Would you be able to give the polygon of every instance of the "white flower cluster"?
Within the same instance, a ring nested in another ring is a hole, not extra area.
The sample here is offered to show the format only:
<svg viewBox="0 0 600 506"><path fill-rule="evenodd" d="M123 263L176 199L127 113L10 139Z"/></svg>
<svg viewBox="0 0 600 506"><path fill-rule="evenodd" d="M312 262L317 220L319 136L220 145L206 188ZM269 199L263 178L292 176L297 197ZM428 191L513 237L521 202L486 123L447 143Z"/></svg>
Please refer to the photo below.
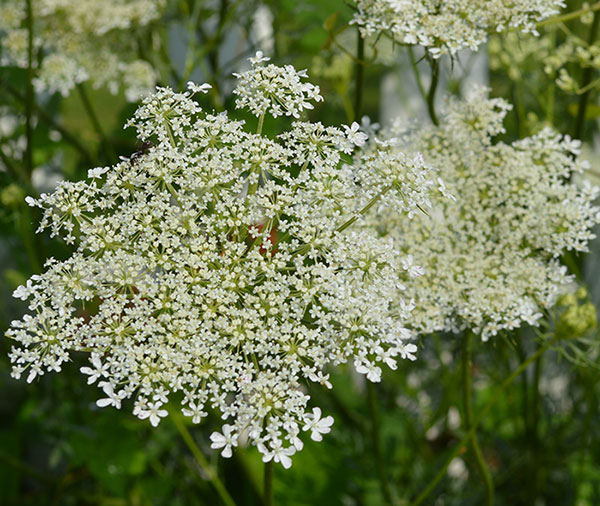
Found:
<svg viewBox="0 0 600 506"><path fill-rule="evenodd" d="M486 41L488 32L514 29L524 32L536 33L536 22L558 13L561 7L565 6L564 0L377 0L356 0L357 11L352 22L358 25L362 36L366 37L383 32L388 32L397 42L412 45L421 45L427 48L432 56L436 58L447 53L454 55L457 51L467 48L475 50Z"/></svg>
<svg viewBox="0 0 600 506"><path fill-rule="evenodd" d="M234 74L239 80L239 86L233 91L238 97L236 101L236 107L241 108L247 107L253 114L260 117L269 112L274 118L283 115L299 118L302 110L315 108L310 101L321 101L322 97L319 93L319 87L300 80L307 77L305 70L299 72L291 65L280 67L271 64L264 66L260 64L270 60L259 51L254 58L250 58L252 69L241 74Z"/></svg>
<svg viewBox="0 0 600 506"><path fill-rule="evenodd" d="M430 171L419 159L399 161L395 172L414 174L412 182L403 176L364 175L358 184L351 166L341 158L366 140L356 124L344 129L300 121L276 138L248 131L242 121L204 112L192 96L208 87L189 84L189 92L176 93L165 87L145 99L131 122L141 140L154 142L154 146L117 165L90 170L88 181L62 183L54 193L28 202L45 210L41 226L77 245L75 253L65 261L49 260L44 273L33 277L14 294L29 301L30 315L12 323L7 335L20 343L11 350L14 378L26 373L28 382L47 371L59 371L71 351L89 351L91 366L81 370L105 392L98 405L120 407L124 399L135 398L133 412L155 425L168 413L164 407L173 392L183 392L182 412L198 424L212 407L227 421L220 433L212 433L212 445L227 457L242 438L258 446L265 461L272 459L289 468L291 454L302 448L301 431L309 431L314 441L329 430L334 419L322 416L318 407L307 413L306 381L329 386L327 366L350 361L372 381L380 381L382 362L395 369L397 358L414 358L415 347L406 326L413 304L398 297L407 260L386 240L369 231L351 228L378 199L398 209L414 210L426 199L431 183L421 177ZM300 96L309 89L289 67L267 66L268 72L257 72L258 62L240 78L236 92L252 112L277 111L278 97ZM275 96L267 100L264 91L273 80L280 84ZM369 202L361 195L367 186L373 188ZM299 99L295 111L300 112L307 105Z"/></svg>
<svg viewBox="0 0 600 506"><path fill-rule="evenodd" d="M34 84L38 91L58 92L66 96L77 84L89 81L96 87L106 86L114 93L123 88L128 100L135 101L142 95L152 91L156 81L155 72L150 64L138 58L138 44L143 44L144 31L150 23L158 18L164 5L164 0L32 0L35 66L40 61ZM28 35L26 2L19 0L7 0L0 5L0 36L4 42L0 65L27 68Z"/></svg>
<svg viewBox="0 0 600 506"><path fill-rule="evenodd" d="M547 128L532 136L509 144L493 141L493 136L503 132L503 120L510 107L504 100L487 98L487 90L479 88L465 101L452 101L440 127L424 127L408 132L394 131L398 138L389 142L391 151L409 147L422 152L428 163L437 168L449 192L455 199L437 198L428 214L417 214L412 221L396 213L384 212L370 216L370 226L377 228L383 237L393 238L395 247L414 256L414 261L425 268L425 274L408 285L406 292L418 303L412 319L420 332L453 331L469 328L478 333L486 340L502 329L513 329L525 322L534 325L541 316L541 310L554 304L557 297L571 279L558 257L566 250L586 251L588 240L593 238L591 227L600 221L599 208L592 205L600 190L586 183L580 187L569 180L588 165L577 158L580 142L559 135Z"/></svg>

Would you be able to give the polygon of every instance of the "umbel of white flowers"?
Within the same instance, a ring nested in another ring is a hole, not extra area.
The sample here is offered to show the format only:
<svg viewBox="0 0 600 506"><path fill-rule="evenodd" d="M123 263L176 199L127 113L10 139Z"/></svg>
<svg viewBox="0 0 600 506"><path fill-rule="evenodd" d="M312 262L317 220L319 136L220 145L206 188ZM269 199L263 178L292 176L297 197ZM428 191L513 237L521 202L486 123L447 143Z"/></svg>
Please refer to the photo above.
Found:
<svg viewBox="0 0 600 506"><path fill-rule="evenodd" d="M424 268L424 275L408 284L405 293L417 301L411 322L419 332L454 331L469 328L486 340L502 329L513 329L525 323L536 325L543 311L553 305L572 280L558 258L565 250L586 251L589 240L593 238L592 227L600 221L600 209L592 204L600 192L586 181L580 184L574 176L589 165L578 158L580 142L546 128L534 135L512 143L493 142L493 138L504 131L502 124L510 105L505 100L488 98L486 89L478 88L464 101L451 100L439 127L422 126L406 131L399 126L388 134L387 147L377 146L378 150L400 151L408 147L422 152L426 160L436 167L456 200L435 198L432 211L427 215L419 214L412 220L387 211L369 216L363 226L377 227L382 237L392 238L396 248L413 255L416 263ZM358 171L371 170L372 164L362 161Z"/></svg>
<svg viewBox="0 0 600 506"><path fill-rule="evenodd" d="M37 91L58 92L66 96L78 84L89 81L94 87L106 86L113 94L123 88L127 100L134 101L153 90L156 80L156 73L149 63L139 58L137 40L160 15L165 4L164 0L46 0L32 0L32 13L35 65L40 61L34 84ZM25 0L4 0L0 6L0 33L3 49L0 59L0 65L28 68L28 17Z"/></svg>
<svg viewBox="0 0 600 506"><path fill-rule="evenodd" d="M389 239L378 238L376 233L352 228L375 203L399 214L430 206L430 170L418 155L412 159L396 152L384 165L356 180L348 155L367 140L356 124L339 128L298 120L276 138L260 133L266 114L299 117L303 110L312 108L311 100L321 100L318 87L302 81L306 74L288 66L265 65L261 53L251 60L251 69L238 75L237 104L259 117L257 133L225 114L206 114L192 97L210 86L189 84L189 91L180 94L164 87L145 99L128 124L136 128L139 139L155 143L147 153L113 166L90 170L88 181L62 182L54 193L28 202L45 210L41 226L77 246L73 255L65 261L48 260L43 274L34 276L14 294L29 301L31 313L12 323L7 335L18 343L10 352L15 379L26 373L28 382L47 371L60 371L72 351L90 352L91 367L81 368L90 383L97 383L105 395L97 404L119 408L125 399L133 398L133 413L155 425L168 414L164 407L173 392L183 392L182 412L199 424L208 406L219 411L226 424L210 439L226 458L242 437L258 447L265 461L272 459L289 468L291 455L302 448L301 430L310 431L314 441L330 430L333 418L322 418L318 406L308 413L305 383L314 382L330 387L326 366L352 360L357 371L379 382L382 362L395 369L397 358L414 359L415 348L406 324L414 304L397 296L404 288L398 279L408 264Z"/></svg>
<svg viewBox="0 0 600 506"><path fill-rule="evenodd" d="M410 45L420 45L426 47L431 55L435 58L447 53L454 55L457 51L467 48L475 50L487 40L488 32L493 31L499 32L511 29L537 34L536 22L556 14L565 6L565 0L375 0L355 0L357 11L352 22L358 25L361 35L365 37L386 32L398 42Z"/></svg>

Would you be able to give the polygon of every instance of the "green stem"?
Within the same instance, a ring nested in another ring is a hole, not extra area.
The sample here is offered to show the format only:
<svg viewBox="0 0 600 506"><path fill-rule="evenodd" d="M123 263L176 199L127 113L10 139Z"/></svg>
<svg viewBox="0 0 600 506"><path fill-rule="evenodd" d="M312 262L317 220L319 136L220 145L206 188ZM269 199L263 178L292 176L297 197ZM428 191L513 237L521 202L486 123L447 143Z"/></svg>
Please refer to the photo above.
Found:
<svg viewBox="0 0 600 506"><path fill-rule="evenodd" d="M34 51L33 42L33 32L34 26L33 17L32 0L26 0L26 22L28 35L27 58L27 74L25 94L25 116L26 138L26 147L24 155L24 166L26 178L29 182L33 169L33 113L35 100L33 86L33 56Z"/></svg>
<svg viewBox="0 0 600 506"><path fill-rule="evenodd" d="M273 461L269 461L264 464L264 471L263 492L263 496L264 506L274 506L273 487Z"/></svg>
<svg viewBox="0 0 600 506"><path fill-rule="evenodd" d="M418 70L418 65L415 58L413 47L409 45L408 50L410 58L411 65L415 78L418 88L420 94L425 102L427 102L427 94L424 87L419 69Z"/></svg>
<svg viewBox="0 0 600 506"><path fill-rule="evenodd" d="M195 442L192 436L182 420L181 415L177 412L172 411L169 418L171 419L199 466L208 477L223 502L227 506L235 506L235 503L225 487L219 478L217 472L210 464Z"/></svg>
<svg viewBox="0 0 600 506"><path fill-rule="evenodd" d="M471 362L472 350L472 342L473 332L466 331L463 338L462 363L462 380L464 408L464 426L466 431L470 431L473 424L472 391L472 379L471 372L472 366ZM491 475L484 458L478 440L476 430L471 433L470 441L470 445L479 471L483 479L486 492L486 506L493 506L494 500L494 488Z"/></svg>
<svg viewBox="0 0 600 506"><path fill-rule="evenodd" d="M378 414L377 413L377 398L374 386L370 381L367 381L367 395L369 411L369 415L371 420L371 430L373 449L376 462L376 466L381 492L383 496L385 504L391 505L393 503L389 486L385 464L381 448Z"/></svg>
<svg viewBox="0 0 600 506"><path fill-rule="evenodd" d="M479 415L475 417L468 432L463 437L455 448L447 458L442 468L434 477L420 495L414 501L410 506L418 506L428 497L447 472L447 469L453 459L457 457L462 451L482 421L501 396L502 392L532 363L554 344L556 337L548 341L542 346L524 362L508 377L503 382L481 411Z"/></svg>
<svg viewBox="0 0 600 506"><path fill-rule="evenodd" d="M23 204L21 213L18 216L18 227L29 262L32 272L37 273L41 272L42 266L42 262L39 257L40 251L36 244L36 240L35 231L32 226L33 219L32 216L31 211L27 205Z"/></svg>
<svg viewBox="0 0 600 506"><path fill-rule="evenodd" d="M354 121L360 122L362 108L364 81L364 41L357 28L357 53L355 67L355 92L354 115Z"/></svg>
<svg viewBox="0 0 600 506"><path fill-rule="evenodd" d="M512 101L516 111L516 128L518 137L523 138L526 127L526 113L522 99L521 85L513 82L511 86L511 91Z"/></svg>
<svg viewBox="0 0 600 506"><path fill-rule="evenodd" d="M90 121L100 140L106 158L111 162L116 162L116 157L113 148L108 139L105 135L97 115L90 100L84 85L80 83L77 86L80 97Z"/></svg>
<svg viewBox="0 0 600 506"><path fill-rule="evenodd" d="M241 467L246 479L250 482L252 488L257 498L262 498L261 478L258 471L250 464L248 456L244 448L239 448L239 446L233 456L240 466Z"/></svg>
<svg viewBox="0 0 600 506"><path fill-rule="evenodd" d="M33 105L36 113L40 119L59 132L64 140L70 143L74 148L78 150L83 157L91 164L97 164L90 154L77 138L66 130L63 126L56 122L56 120L34 101ZM17 89L4 80L0 80L0 82L4 88L20 102L25 103L26 101L26 97L20 93Z"/></svg>
<svg viewBox="0 0 600 506"><path fill-rule="evenodd" d="M534 369L532 406L533 412L532 417L530 442L533 455L532 471L533 477L533 483L531 488L532 494L530 503L535 504L538 495L540 474L539 472L540 466L539 443L539 418L541 406L540 405L540 393L539 389L542 367L542 358L540 355L535 362Z"/></svg>
<svg viewBox="0 0 600 506"><path fill-rule="evenodd" d="M523 374L521 378L522 394L521 393L522 401L522 414L525 437L528 441L530 433L530 424L529 420L530 416L529 401L529 384L527 374ZM519 358L519 362L523 362L527 356L522 345L523 333L519 331L515 347Z"/></svg>
<svg viewBox="0 0 600 506"><path fill-rule="evenodd" d="M263 112L260 117L259 120L257 128L257 133L259 136L262 132L263 125L265 116L265 112Z"/></svg>
<svg viewBox="0 0 600 506"><path fill-rule="evenodd" d="M388 187L372 198L358 213L358 214L349 219L344 223L337 228L336 230L338 233L343 231L349 227L353 224L358 220L359 216L363 215L371 209L381 198L383 196L392 188Z"/></svg>
<svg viewBox="0 0 600 506"><path fill-rule="evenodd" d="M555 99L556 81L556 72L552 72L548 85L546 105L546 121L551 128L554 124ZM556 45L556 26L551 30L550 37L550 42L553 52Z"/></svg>
<svg viewBox="0 0 600 506"><path fill-rule="evenodd" d="M431 80L429 90L427 96L427 102L428 110L430 118L434 125L438 126L439 122L435 110L435 95L439 80L439 60L432 59L430 60L431 70Z"/></svg>
<svg viewBox="0 0 600 506"><path fill-rule="evenodd" d="M589 66L584 69L582 78L581 89L586 90L580 96L574 130L574 138L581 139L583 135L585 126L586 112L592 88L588 86L592 81L594 70L593 66ZM600 26L600 11L596 11L593 20L589 35L588 42L590 46L594 44L598 37Z"/></svg>
<svg viewBox="0 0 600 506"><path fill-rule="evenodd" d="M545 26L554 24L563 23L570 21L579 17L589 12L595 12L600 10L600 2L598 2L591 6L585 7L573 12L565 14L560 16L556 16L537 23L536 28L539 29Z"/></svg>

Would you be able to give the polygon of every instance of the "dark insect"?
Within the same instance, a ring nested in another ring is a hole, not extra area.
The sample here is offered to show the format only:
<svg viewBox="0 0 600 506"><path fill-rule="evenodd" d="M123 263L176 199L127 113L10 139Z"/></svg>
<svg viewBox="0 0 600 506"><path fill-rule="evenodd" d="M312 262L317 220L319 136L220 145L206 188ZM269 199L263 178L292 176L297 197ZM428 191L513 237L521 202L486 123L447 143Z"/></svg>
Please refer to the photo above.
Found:
<svg viewBox="0 0 600 506"><path fill-rule="evenodd" d="M129 161L132 168L141 158L141 157L148 153L149 149L155 145L150 141L144 141L141 145L138 151L134 152L129 158L121 156L120 159L123 161Z"/></svg>

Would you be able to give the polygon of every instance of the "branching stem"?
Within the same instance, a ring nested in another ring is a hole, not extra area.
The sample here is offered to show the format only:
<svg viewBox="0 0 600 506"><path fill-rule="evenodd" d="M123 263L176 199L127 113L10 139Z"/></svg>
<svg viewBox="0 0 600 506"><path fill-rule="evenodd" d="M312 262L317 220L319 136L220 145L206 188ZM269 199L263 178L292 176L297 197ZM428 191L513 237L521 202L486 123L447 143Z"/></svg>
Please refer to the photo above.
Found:
<svg viewBox="0 0 600 506"><path fill-rule="evenodd" d="M537 22L536 28L539 29L544 27L544 26L567 22L576 19L589 12L595 12L600 10L600 1L591 6L584 7L578 10L558 16L552 17L538 23Z"/></svg>
<svg viewBox="0 0 600 506"><path fill-rule="evenodd" d="M440 470L429 483L420 495L414 501L410 506L418 506L424 502L427 497L431 494L437 485L442 479L446 475L448 467L454 458L460 454L475 432L482 421L501 396L502 392L532 363L536 361L547 350L554 344L557 338L556 337L546 342L533 354L525 361L509 376L504 381L497 389L494 395L492 395L487 403L479 414L473 420L470 429L462 438L448 457Z"/></svg>
<svg viewBox="0 0 600 506"><path fill-rule="evenodd" d="M27 74L25 96L25 117L26 139L26 147L24 155L24 166L26 179L29 181L33 170L33 112L35 99L33 85L33 61L34 55L33 38L34 22L33 17L32 0L26 0L26 20L28 37L27 52Z"/></svg>

